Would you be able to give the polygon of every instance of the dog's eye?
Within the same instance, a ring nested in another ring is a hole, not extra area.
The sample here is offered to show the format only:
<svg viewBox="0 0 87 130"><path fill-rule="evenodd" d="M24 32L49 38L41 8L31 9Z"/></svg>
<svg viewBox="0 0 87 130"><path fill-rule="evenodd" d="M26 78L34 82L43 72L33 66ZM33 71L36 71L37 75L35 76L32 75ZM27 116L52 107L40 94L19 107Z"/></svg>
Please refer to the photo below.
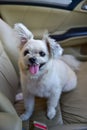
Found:
<svg viewBox="0 0 87 130"><path fill-rule="evenodd" d="M45 52L41 51L39 52L40 56L44 57L46 55Z"/></svg>
<svg viewBox="0 0 87 130"><path fill-rule="evenodd" d="M25 50L24 52L24 56L27 56L25 55L29 54L29 50Z"/></svg>

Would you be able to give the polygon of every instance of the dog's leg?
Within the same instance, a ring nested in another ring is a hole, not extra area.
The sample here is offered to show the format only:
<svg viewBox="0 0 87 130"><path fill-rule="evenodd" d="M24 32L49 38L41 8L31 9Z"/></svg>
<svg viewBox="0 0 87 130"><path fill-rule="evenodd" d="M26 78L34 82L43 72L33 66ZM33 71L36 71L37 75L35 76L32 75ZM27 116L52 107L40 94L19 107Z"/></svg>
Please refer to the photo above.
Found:
<svg viewBox="0 0 87 130"><path fill-rule="evenodd" d="M56 93L52 94L48 99L47 106L48 107L47 110L47 116L49 119L53 119L55 117L56 113L56 108L59 102L60 97L61 93L60 89L58 93Z"/></svg>
<svg viewBox="0 0 87 130"><path fill-rule="evenodd" d="M23 95L24 97L24 102L25 110L24 114L23 114L20 116L23 121L29 119L32 114L32 113L34 109L34 96L28 93L29 94L25 94Z"/></svg>

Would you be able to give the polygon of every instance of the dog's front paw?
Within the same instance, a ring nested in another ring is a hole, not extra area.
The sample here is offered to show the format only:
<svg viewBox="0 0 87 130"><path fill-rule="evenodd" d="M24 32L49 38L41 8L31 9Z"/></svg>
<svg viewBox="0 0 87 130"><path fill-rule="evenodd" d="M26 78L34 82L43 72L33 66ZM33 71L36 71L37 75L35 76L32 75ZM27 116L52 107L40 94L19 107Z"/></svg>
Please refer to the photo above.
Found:
<svg viewBox="0 0 87 130"><path fill-rule="evenodd" d="M47 113L47 117L50 119L53 119L55 117L56 113L55 107L54 109L53 107L49 109Z"/></svg>
<svg viewBox="0 0 87 130"><path fill-rule="evenodd" d="M28 115L24 113L25 114L23 114L19 117L23 120L21 121L25 121L29 119L29 115Z"/></svg>

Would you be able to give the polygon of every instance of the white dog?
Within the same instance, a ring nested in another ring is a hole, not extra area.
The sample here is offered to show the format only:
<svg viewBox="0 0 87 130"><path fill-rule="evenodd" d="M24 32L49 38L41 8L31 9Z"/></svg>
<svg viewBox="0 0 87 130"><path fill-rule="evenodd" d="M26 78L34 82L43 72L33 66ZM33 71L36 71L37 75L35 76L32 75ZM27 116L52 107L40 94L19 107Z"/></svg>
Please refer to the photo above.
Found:
<svg viewBox="0 0 87 130"><path fill-rule="evenodd" d="M44 97L48 99L47 102L47 116L49 119L53 119L56 114L56 108L60 98L62 91L65 92L69 91L75 88L77 84L77 78L75 72L71 69L68 64L70 64L71 64L74 69L77 69L79 64L79 62L72 56L62 56L63 49L60 46L60 45L55 42L56 41L52 39L47 36L44 36L42 40L35 40L33 37L33 35L23 24L19 23L17 24L15 24L15 29L19 36L20 40L19 63L19 67L20 71L21 83L24 99L25 111L25 113L21 115L22 120L26 120L30 118L34 109L34 100L35 96ZM69 60L69 61L67 60L68 58ZM66 64L65 62L66 60Z"/></svg>

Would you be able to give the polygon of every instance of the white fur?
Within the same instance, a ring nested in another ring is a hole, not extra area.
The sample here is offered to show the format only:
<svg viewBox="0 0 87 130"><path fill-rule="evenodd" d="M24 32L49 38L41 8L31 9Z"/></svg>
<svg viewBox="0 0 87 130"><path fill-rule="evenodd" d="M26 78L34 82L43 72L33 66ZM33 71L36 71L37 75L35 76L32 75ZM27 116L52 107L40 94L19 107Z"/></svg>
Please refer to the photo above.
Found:
<svg viewBox="0 0 87 130"><path fill-rule="evenodd" d="M77 78L75 73L65 62L66 56L65 59L62 55L62 52L60 55L60 47L62 51L62 49L60 46L56 48L57 44L53 39L53 43L49 39L48 41L44 39L45 40L36 40L32 38L33 39L27 39L27 41L21 49L20 51L19 62L20 73L22 89L24 98L25 112L25 113L21 115L22 120L26 120L30 118L34 109L34 102L35 96L44 97L48 99L47 104L47 115L49 119L53 119L55 117L56 113L56 108L60 98L62 91L64 92L72 90L76 87L77 83ZM42 62L46 62L46 63L35 75L31 74L27 68L27 64L29 64L31 63L28 63L31 56L34 56L37 60L37 64L39 64ZM42 57L40 57L37 51L41 49L46 53L46 56ZM27 47L28 50L29 48L29 54L28 54L25 56L23 56L23 54ZM16 24L16 29L18 29L19 34L20 32L20 24ZM55 57L54 51L55 52L57 53L57 56ZM25 31L24 27L21 29L24 29L23 31L25 34ZM20 47L21 45L21 40L20 42ZM47 45L47 44L49 44L49 48ZM50 48L51 51L48 51L49 49ZM51 56L50 53L53 53ZM52 52L53 49L54 52ZM64 59L64 60L62 59L63 57ZM48 43L45 42L47 41ZM54 50L57 49L56 51ZM59 52L59 56L58 54ZM75 62L74 63L75 65Z"/></svg>
<svg viewBox="0 0 87 130"><path fill-rule="evenodd" d="M61 57L61 61L62 60L66 63L74 70L79 70L80 68L79 69L81 62L77 60L74 56L70 55L64 55Z"/></svg>
<svg viewBox="0 0 87 130"><path fill-rule="evenodd" d="M15 101L19 101L23 99L23 94L21 92L17 94L15 98Z"/></svg>
<svg viewBox="0 0 87 130"><path fill-rule="evenodd" d="M19 23L20 24L15 24L14 26L15 30L17 30L19 35L21 36L19 37L25 37L29 39L34 37L33 36L33 35L23 24Z"/></svg>

